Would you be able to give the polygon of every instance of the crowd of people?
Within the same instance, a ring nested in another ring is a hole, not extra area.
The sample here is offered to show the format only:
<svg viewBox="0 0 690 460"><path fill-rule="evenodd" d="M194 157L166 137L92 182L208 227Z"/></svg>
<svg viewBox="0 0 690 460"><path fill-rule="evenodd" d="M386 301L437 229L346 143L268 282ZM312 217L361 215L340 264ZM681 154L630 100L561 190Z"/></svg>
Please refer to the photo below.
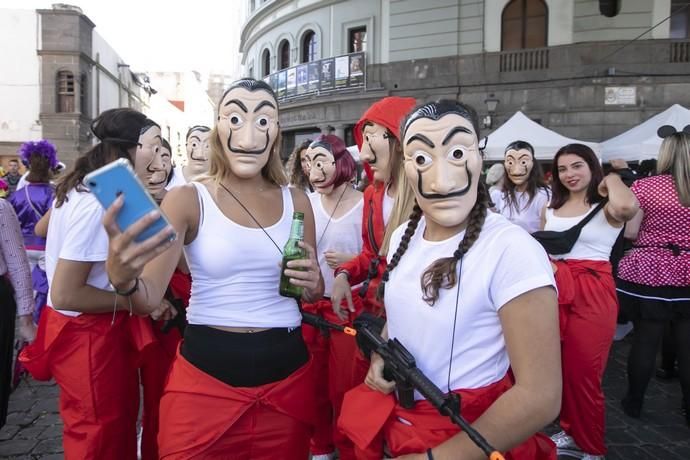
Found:
<svg viewBox="0 0 690 460"><path fill-rule="evenodd" d="M383 339L396 339L411 353L419 370L441 391L460 396L462 414L490 445L512 460L554 459L561 454L594 460L606 457L603 373L618 324L631 322L635 331L628 363L628 391L621 403L627 415L641 418L645 392L663 339L674 357L669 368L679 376L687 420L690 390L690 134L666 126L656 168L632 170L625 162L614 161L606 174L593 150L582 144L568 144L555 152L547 182L530 143L517 139L505 147L504 161L487 168L483 163L477 115L472 107L450 99L419 104L412 98L386 97L369 106L353 129L366 185L357 184L358 166L342 139L329 133L297 145L286 167L282 162L278 99L269 84L244 78L232 84L220 98L215 126L192 126L186 136L187 164L173 165L170 146L155 121L132 109L111 109L99 115L90 126L98 142L55 180L59 154L48 141L24 143L19 156L28 170L25 183L0 202L0 365L0 420L3 424L11 387L13 334L27 343L18 360L38 380L54 379L59 387L65 458L100 459L282 458L300 460L403 458L407 459L486 458L478 443L416 391L409 402L386 372L386 359L377 353L364 354L348 331L366 314L381 319ZM86 175L117 159L126 159L160 208L124 230L115 223L127 195L104 209L85 183ZM303 258L281 265L282 250L291 234L293 213L303 215ZM142 242L137 237L163 213L170 225ZM301 298L282 297L277 289L282 275L302 290ZM323 318L329 330L303 322L302 314ZM557 418L562 431L549 438L541 431ZM10 165L11 183L19 185L19 169Z"/></svg>

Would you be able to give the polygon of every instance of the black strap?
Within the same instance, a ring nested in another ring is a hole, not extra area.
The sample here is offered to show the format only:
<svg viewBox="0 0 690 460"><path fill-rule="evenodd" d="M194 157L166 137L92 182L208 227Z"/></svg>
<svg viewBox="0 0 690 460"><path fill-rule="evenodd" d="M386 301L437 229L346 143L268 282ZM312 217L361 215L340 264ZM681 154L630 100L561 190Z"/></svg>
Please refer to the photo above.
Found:
<svg viewBox="0 0 690 460"><path fill-rule="evenodd" d="M604 199L586 216L577 224L568 230L572 230L577 229L578 233L586 224L590 222L599 211L605 206L609 199Z"/></svg>

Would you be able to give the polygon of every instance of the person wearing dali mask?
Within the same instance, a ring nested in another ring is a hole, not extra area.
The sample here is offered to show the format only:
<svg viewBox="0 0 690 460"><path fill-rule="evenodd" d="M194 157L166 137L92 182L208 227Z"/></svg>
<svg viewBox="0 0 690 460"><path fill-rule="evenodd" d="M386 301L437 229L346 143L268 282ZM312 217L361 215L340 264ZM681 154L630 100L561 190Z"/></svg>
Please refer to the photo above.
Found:
<svg viewBox="0 0 690 460"><path fill-rule="evenodd" d="M380 286L388 320L381 335L397 339L412 353L420 370L441 389L461 394L463 417L508 459L555 459L555 445L538 431L551 422L558 413L561 391L557 304L554 279L546 253L532 238L497 214L487 212L488 194L481 182L482 159L478 147L478 123L475 109L456 101L442 100L418 106L405 120L400 132L404 150L405 185L412 188L417 201L408 221L393 232L387 267ZM383 378L383 358L372 352L371 365L364 383L346 394L339 426L355 442L359 459L381 459L384 440L391 457L424 460L436 458L484 459L486 455L454 424L417 393L414 408L405 410L394 397L395 384ZM365 406L371 423L362 424L358 413Z"/></svg>
<svg viewBox="0 0 690 460"><path fill-rule="evenodd" d="M136 313L166 317L171 315L162 301L171 276L184 250L191 271L192 287L184 340L173 363L160 404L159 455L161 459L202 457L212 458L266 458L303 459L308 457L309 442L315 418L313 367L301 333L301 316L295 299L279 296L282 250L290 235L293 211L304 213L304 242L300 244L308 254L306 259L290 261L284 271L291 283L304 288L302 300L311 303L323 297L323 282L315 253L314 219L309 201L304 192L288 187L279 156L280 134L277 99L270 85L247 77L232 84L219 101L217 123L210 135L210 167L207 175L192 183L171 189L160 206L172 225L139 244L132 239L156 219L156 214L142 218L122 234L114 220L123 203L120 198L107 211L103 221L109 237L107 272L114 287L127 294Z"/></svg>
<svg viewBox="0 0 690 460"><path fill-rule="evenodd" d="M337 266L355 257L362 250L362 194L351 186L350 181L356 172L356 165L345 144L339 137L332 135L321 135L311 143L304 154L306 169L309 173L309 181L317 193L309 194L316 226L317 252L324 282L324 298L317 302L303 305L303 310L322 316L329 321L350 326L350 322L341 320L334 312L330 299L334 276L333 271ZM356 352L356 344L352 337L338 331L330 331L327 337L311 326L304 325L303 334L314 359L317 372L317 388L322 390L315 395L319 403L317 426L311 442L311 452L313 460L326 460L335 458L335 448L339 453L339 459L353 458L353 447L347 438L334 429L334 421L339 414L344 393L359 382L352 382L351 364ZM361 310L361 300L355 295L352 299Z"/></svg>
<svg viewBox="0 0 690 460"><path fill-rule="evenodd" d="M550 198L550 192L544 181L540 164L534 160L534 149L530 143L517 140L506 147L504 159L505 174L501 187L492 189L490 194L491 200L495 205L494 209L515 224L520 226L530 233L540 230L541 224L541 211L546 205Z"/></svg>
<svg viewBox="0 0 690 460"><path fill-rule="evenodd" d="M172 171L172 176L165 188L169 190L174 187L186 184L190 182L196 177L207 172L209 167L210 143L209 139L212 130L208 127L203 125L195 125L188 130L186 137L187 165L176 165Z"/></svg>

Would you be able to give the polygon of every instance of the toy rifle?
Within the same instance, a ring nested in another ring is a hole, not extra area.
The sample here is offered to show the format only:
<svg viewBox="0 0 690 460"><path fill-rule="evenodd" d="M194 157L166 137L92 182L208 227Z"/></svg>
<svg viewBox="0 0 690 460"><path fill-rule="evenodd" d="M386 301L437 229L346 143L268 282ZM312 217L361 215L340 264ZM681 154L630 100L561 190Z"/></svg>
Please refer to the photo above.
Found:
<svg viewBox="0 0 690 460"><path fill-rule="evenodd" d="M383 339L380 334L385 322L383 318L375 317L368 313L362 313L353 323L354 328L345 327L328 321L319 316L305 312L301 312L305 323L320 329L326 328L341 331L356 338L358 344L364 355L369 357L373 351L384 359L384 378L390 381L395 381L398 394L398 400L402 407L409 409L414 406L414 391L417 391L427 400L443 415L448 417L466 433L469 437L487 456L491 460L504 460L503 455L493 448L479 432L470 426L469 422L460 414L461 403L459 394L451 392L446 394L417 368L414 356L396 339Z"/></svg>

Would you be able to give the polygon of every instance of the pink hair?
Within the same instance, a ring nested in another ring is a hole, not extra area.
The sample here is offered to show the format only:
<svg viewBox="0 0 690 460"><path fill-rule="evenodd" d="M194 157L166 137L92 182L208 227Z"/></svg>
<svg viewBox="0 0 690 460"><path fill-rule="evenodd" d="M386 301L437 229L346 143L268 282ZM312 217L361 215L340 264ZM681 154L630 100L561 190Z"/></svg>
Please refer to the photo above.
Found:
<svg viewBox="0 0 690 460"><path fill-rule="evenodd" d="M322 147L329 151L334 156L335 162L335 173L331 183L324 185L327 186L333 185L335 189L342 184L351 180L354 176L356 172L356 165L354 160L347 148L343 140L337 136L333 135L320 135L310 144L310 148Z"/></svg>

